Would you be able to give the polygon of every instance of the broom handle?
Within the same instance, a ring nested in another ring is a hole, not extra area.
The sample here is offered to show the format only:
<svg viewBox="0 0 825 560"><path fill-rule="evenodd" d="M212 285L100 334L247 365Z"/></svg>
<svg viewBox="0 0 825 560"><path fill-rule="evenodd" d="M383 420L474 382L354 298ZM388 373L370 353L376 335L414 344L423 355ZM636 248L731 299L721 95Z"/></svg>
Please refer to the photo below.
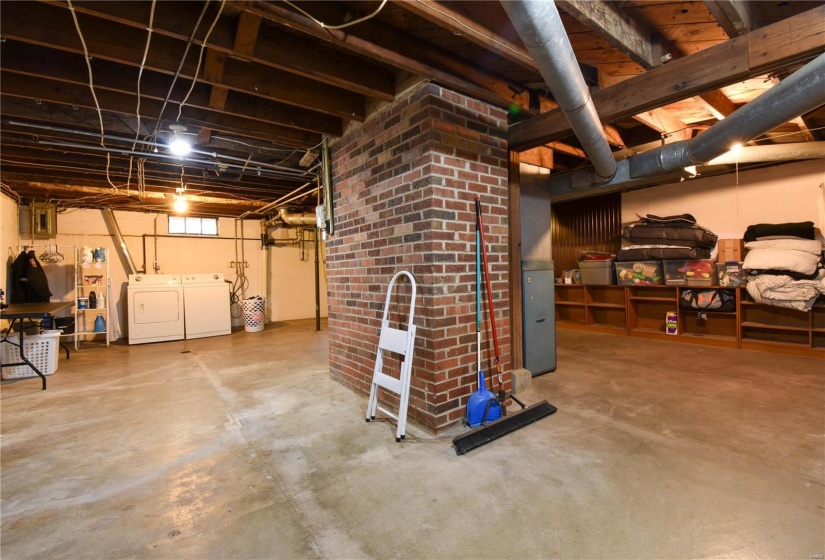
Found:
<svg viewBox="0 0 825 560"><path fill-rule="evenodd" d="M478 222L476 219L476 308L477 343L477 372L482 371L481 362L481 278L480 235ZM479 391L484 389L484 380L479 375Z"/></svg>
<svg viewBox="0 0 825 560"><path fill-rule="evenodd" d="M489 273L489 266L487 257L481 208L480 197L477 196L475 200L477 217L481 246L481 251L485 272L486 286L490 319L493 337L495 358L495 368L498 384L499 396L502 397L504 392L502 374L500 364L500 355L496 329L492 295L491 283Z"/></svg>

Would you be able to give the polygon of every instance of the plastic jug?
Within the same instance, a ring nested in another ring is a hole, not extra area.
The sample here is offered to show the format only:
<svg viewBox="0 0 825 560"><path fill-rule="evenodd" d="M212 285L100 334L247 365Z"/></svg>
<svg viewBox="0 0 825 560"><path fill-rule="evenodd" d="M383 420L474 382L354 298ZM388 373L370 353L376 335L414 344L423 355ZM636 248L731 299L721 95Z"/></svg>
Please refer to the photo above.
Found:
<svg viewBox="0 0 825 560"><path fill-rule="evenodd" d="M106 329L105 320L102 314L98 313L94 323L94 333L105 333Z"/></svg>
<svg viewBox="0 0 825 560"><path fill-rule="evenodd" d="M101 291L97 297L96 300L95 304L95 308L100 309L104 309L106 306L104 292Z"/></svg>

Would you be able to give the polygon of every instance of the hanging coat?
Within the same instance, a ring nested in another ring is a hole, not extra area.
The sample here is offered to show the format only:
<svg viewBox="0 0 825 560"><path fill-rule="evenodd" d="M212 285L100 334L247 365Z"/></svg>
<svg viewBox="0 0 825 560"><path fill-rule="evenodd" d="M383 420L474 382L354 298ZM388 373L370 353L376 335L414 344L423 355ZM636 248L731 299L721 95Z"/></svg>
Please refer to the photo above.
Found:
<svg viewBox="0 0 825 560"><path fill-rule="evenodd" d="M49 302L52 294L49 289L48 280L45 273L36 256L35 251L32 250L27 253L27 266L24 277L20 279L23 286L27 303Z"/></svg>
<svg viewBox="0 0 825 560"><path fill-rule="evenodd" d="M21 281L24 277L29 264L28 261L28 256L26 251L22 251L13 262L11 266L11 282L9 300L10 303L26 303L26 291Z"/></svg>

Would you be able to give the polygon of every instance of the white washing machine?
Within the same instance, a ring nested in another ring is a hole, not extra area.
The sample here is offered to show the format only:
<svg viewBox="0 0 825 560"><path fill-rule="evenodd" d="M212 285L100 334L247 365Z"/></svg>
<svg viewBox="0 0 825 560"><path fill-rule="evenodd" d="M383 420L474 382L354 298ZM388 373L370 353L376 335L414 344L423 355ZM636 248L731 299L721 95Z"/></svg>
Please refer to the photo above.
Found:
<svg viewBox="0 0 825 560"><path fill-rule="evenodd" d="M229 290L222 273L202 273L198 274L183 274L182 281L184 296L185 318L185 339L190 339L231 334L231 323Z"/></svg>
<svg viewBox="0 0 825 560"><path fill-rule="evenodd" d="M129 344L136 344L177 340L182 340L185 334L184 311L184 295L180 275L166 274L130 274L127 291L128 297L128 336Z"/></svg>

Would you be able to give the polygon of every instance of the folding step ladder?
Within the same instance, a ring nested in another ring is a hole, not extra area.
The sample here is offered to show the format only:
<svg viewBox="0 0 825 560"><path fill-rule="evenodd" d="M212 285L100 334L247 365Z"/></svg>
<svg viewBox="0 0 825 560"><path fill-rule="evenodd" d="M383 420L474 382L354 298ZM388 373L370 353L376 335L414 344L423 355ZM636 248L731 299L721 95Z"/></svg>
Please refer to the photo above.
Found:
<svg viewBox="0 0 825 560"><path fill-rule="evenodd" d="M366 416L367 423L375 419L376 409L397 420L396 442L400 442L405 436L407 413L416 328L414 321L416 290L416 283L412 274L402 270L395 274L389 284L383 314L374 370ZM409 316L406 330L396 329L389 326L388 313L392 293L395 282L402 275L407 276L410 282L412 291L409 308ZM383 355L385 351L393 352L403 356L400 371L400 377L396 378L383 373ZM399 395L399 412L395 414L383 408L378 405L378 387L389 390Z"/></svg>

